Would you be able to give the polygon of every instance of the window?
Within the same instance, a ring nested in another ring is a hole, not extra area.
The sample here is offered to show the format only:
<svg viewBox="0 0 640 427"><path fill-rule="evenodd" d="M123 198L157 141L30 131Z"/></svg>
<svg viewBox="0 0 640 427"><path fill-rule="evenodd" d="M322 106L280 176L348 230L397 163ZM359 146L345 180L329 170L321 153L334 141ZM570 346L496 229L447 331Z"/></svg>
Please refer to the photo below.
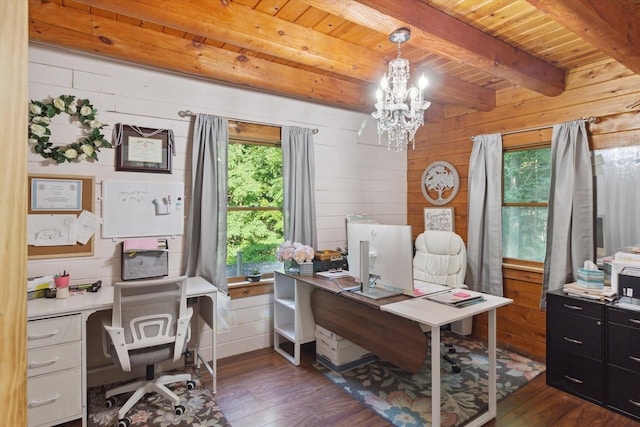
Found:
<svg viewBox="0 0 640 427"><path fill-rule="evenodd" d="M282 265L276 261L276 248L283 240L283 198L282 153L278 134L278 142L250 141L231 137L228 152L228 200L227 229L227 277L239 277L248 275L256 268L263 274L272 272Z"/></svg>
<svg viewBox="0 0 640 427"><path fill-rule="evenodd" d="M551 168L551 154L549 145L532 147L505 149L503 156L503 202L502 206L503 234L503 258L513 259L543 263L546 251L546 237Z"/></svg>

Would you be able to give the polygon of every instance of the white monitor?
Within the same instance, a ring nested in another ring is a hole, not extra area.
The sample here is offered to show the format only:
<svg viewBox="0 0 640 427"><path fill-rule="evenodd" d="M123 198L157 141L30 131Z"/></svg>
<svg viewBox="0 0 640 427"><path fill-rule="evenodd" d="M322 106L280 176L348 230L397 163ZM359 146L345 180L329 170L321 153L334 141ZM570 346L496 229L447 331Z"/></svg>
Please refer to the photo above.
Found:
<svg viewBox="0 0 640 427"><path fill-rule="evenodd" d="M361 283L367 283L366 277L361 277L361 264L366 269L367 261L371 280L375 280L376 287L382 287L386 289L395 290L413 295L414 284L413 277L413 250L412 227L407 225L348 223L347 228L349 274ZM361 246L361 242L367 242L369 249L368 257L360 252L362 247L367 247L366 243Z"/></svg>

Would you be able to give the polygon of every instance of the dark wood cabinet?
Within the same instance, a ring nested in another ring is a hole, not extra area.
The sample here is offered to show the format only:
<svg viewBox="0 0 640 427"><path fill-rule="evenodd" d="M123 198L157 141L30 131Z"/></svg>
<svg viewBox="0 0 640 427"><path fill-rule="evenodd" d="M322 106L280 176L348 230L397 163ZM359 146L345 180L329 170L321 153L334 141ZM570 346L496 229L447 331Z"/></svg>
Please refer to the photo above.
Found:
<svg viewBox="0 0 640 427"><path fill-rule="evenodd" d="M607 340L607 375L606 392L607 398L606 403L609 408L640 421L640 312L620 309L610 306L607 310L607 326L606 330Z"/></svg>
<svg viewBox="0 0 640 427"><path fill-rule="evenodd" d="M604 404L604 380L605 364L604 349L605 329L604 325L605 317L605 304L597 301L573 298L568 296L561 292L549 292L547 296L547 384L563 390L600 405Z"/></svg>
<svg viewBox="0 0 640 427"><path fill-rule="evenodd" d="M640 311L617 308L614 304L568 296L561 291L547 292L547 384L640 421Z"/></svg>

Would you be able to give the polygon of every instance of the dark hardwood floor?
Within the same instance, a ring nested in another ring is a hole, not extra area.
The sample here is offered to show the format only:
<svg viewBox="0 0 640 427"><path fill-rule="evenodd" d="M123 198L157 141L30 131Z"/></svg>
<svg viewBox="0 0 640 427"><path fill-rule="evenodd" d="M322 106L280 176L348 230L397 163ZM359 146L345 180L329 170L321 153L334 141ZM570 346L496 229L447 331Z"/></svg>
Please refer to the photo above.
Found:
<svg viewBox="0 0 640 427"><path fill-rule="evenodd" d="M270 348L263 349L218 361L218 378L216 400L233 427L268 426L272 427L327 426L389 426L387 422L327 379L312 366L315 356L311 350L303 351L302 364L297 368ZM498 403L497 418L484 425L488 427L536 427L541 426L638 427L640 423L546 385L544 373L521 389Z"/></svg>
<svg viewBox="0 0 640 427"><path fill-rule="evenodd" d="M233 427L273 427L356 426L378 427L391 425L375 413L328 380L311 365L316 357L311 347L303 351L301 366L295 367L271 348L267 348L219 360L216 400ZM640 423L546 385L544 373L518 391L498 403L496 419L486 423L484 427L614 427L638 427ZM206 370L202 369L203 384L210 384L210 376ZM80 427L80 422L65 423L64 427Z"/></svg>

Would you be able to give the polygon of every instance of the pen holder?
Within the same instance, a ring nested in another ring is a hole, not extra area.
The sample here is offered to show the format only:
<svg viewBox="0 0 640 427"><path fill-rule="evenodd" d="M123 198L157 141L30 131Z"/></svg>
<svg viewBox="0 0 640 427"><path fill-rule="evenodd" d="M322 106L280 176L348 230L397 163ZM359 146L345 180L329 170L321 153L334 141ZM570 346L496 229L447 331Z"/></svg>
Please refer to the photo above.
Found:
<svg viewBox="0 0 640 427"><path fill-rule="evenodd" d="M70 276L68 275L56 277L55 276L54 281L56 289L56 298L61 299L69 297L69 282Z"/></svg>

